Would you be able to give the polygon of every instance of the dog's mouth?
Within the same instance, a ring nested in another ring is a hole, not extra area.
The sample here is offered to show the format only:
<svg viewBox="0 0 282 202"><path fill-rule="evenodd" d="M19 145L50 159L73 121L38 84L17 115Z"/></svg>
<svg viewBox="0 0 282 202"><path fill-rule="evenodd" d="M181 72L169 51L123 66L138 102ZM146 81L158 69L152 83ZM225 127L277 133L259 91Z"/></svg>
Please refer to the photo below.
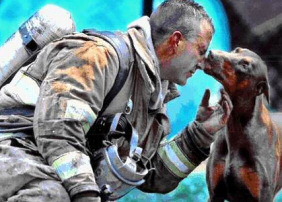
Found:
<svg viewBox="0 0 282 202"><path fill-rule="evenodd" d="M205 65L204 69L203 69L205 73L211 76L217 80L218 82L222 83L222 82L224 79L221 72L222 72L221 62L219 60L215 60L214 58L209 55L211 54L209 54L205 61Z"/></svg>

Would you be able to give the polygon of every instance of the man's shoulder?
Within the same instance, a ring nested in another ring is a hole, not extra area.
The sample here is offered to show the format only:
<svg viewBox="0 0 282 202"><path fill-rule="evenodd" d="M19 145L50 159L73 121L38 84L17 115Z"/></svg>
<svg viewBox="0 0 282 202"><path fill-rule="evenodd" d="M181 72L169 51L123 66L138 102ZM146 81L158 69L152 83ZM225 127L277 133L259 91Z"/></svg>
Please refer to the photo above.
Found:
<svg viewBox="0 0 282 202"><path fill-rule="evenodd" d="M72 33L54 41L53 41L42 49L39 54L37 58L37 62L46 64L55 63L61 64L66 63L81 65L86 63L92 66L98 65L102 67L114 65L118 64L118 56L113 46L106 41L98 37L93 36L89 36L83 33Z"/></svg>
<svg viewBox="0 0 282 202"><path fill-rule="evenodd" d="M78 32L74 32L74 33L67 35L64 36L58 39L53 41L50 45L56 46L64 48L67 46L67 47L74 48L80 47L86 44L91 48L91 47L95 46L99 48L106 48L113 49L113 47L106 41L100 37L88 35L84 33Z"/></svg>

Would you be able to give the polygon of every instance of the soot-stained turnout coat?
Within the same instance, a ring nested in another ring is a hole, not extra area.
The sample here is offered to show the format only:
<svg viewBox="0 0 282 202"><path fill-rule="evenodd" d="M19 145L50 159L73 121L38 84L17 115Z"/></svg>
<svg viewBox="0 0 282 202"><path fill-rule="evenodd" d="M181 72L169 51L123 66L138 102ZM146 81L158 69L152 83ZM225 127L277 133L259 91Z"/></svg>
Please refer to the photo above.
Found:
<svg viewBox="0 0 282 202"><path fill-rule="evenodd" d="M16 139L25 147L25 141L34 146L36 156L43 157L35 169L30 165L23 165L28 169L37 171L38 175L29 178L50 179L61 182L71 197L81 192L88 191L99 191L91 166L85 143L85 136L96 119L101 108L105 97L112 87L118 72L119 62L118 57L113 47L107 42L102 39L80 33L74 33L51 43L44 48L33 63L22 68L10 83L3 87L0 92L0 110L18 107L35 107L34 117L15 116L6 115L1 116L4 121L33 122L33 134L25 132L17 135L13 133L5 134L6 139ZM143 148L142 159L147 166L152 168L145 178L145 183L138 188L146 192L166 193L177 187L178 183L206 158L208 154L206 150L199 149L193 141L193 129L188 127L169 141L166 137L170 131L169 121L166 112L166 103L178 95L175 85L160 79L159 66L153 47L150 32L149 18L144 17L130 24L127 32L122 35L129 48L131 57L130 61L130 72L125 84L103 114L106 115L123 112L130 98L133 103L133 108L128 117L134 128L138 131L139 139L138 145ZM13 194L17 191L15 185L0 192L0 197L6 198ZM119 142L120 147L128 148L127 142L121 138ZM2 180L3 171L0 160L0 185ZM17 172L12 172L14 179L17 179ZM22 184L30 182L23 179ZM0 158L6 155L0 152ZM25 157L32 158L31 154ZM41 169L40 165L46 169Z"/></svg>

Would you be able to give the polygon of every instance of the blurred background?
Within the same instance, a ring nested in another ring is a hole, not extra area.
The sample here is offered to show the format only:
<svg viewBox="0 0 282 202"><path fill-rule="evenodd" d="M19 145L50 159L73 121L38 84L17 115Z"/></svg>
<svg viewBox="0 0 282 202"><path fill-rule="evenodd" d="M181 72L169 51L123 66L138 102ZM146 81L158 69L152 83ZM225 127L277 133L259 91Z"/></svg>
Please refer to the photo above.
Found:
<svg viewBox="0 0 282 202"><path fill-rule="evenodd" d="M271 88L271 102L270 109L273 111L282 111L282 101L281 103L282 92L282 76L282 59L281 55L282 51L282 4L281 0L259 0L251 1L239 0L235 1L229 0L194 0L202 5L213 20L216 31L209 48L229 51L239 46L251 49L260 55L268 65ZM0 0L0 46L16 31L18 30L19 26L43 6L47 4L55 4L67 10L71 13L76 25L76 30L80 31L85 28L94 28L100 30L117 30L126 31L127 24L144 15L149 15L164 0L97 0L93 1L81 0L42 0L38 1L30 0ZM181 93L181 97L172 101L168 106L168 113L171 120L172 128L172 132L169 138L173 136L189 123L194 120L196 112L202 96L206 88L210 89L212 93L210 103L215 104L218 100L220 84L209 76L198 70L193 77L189 79L187 85L184 87L177 86ZM207 201L208 197L208 193L205 180L205 162L179 184L176 190L164 195L158 194L148 194L135 190L118 201L146 201L185 201L198 202ZM278 195L275 200L277 202L282 202L282 196Z"/></svg>

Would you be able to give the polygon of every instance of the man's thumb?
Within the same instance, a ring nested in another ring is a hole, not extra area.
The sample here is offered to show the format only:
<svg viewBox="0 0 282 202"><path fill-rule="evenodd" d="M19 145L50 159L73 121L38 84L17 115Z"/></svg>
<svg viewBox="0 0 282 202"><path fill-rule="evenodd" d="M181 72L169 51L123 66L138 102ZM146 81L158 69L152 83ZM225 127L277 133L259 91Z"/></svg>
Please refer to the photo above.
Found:
<svg viewBox="0 0 282 202"><path fill-rule="evenodd" d="M200 106L206 107L209 106L210 91L209 89L206 89L203 97L201 102Z"/></svg>

